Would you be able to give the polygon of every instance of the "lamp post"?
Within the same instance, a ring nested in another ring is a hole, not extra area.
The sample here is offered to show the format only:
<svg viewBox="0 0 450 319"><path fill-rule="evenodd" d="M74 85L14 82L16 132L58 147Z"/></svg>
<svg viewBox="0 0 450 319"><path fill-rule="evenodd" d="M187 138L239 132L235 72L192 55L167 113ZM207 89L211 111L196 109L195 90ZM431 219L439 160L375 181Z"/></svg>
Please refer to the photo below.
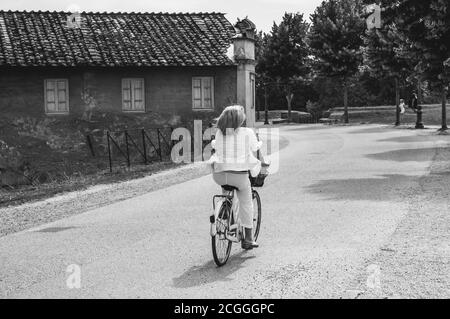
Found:
<svg viewBox="0 0 450 319"><path fill-rule="evenodd" d="M420 79L418 79L417 90L417 119L415 128L418 129L424 129L424 126L422 120L422 114L421 97L420 83Z"/></svg>
<svg viewBox="0 0 450 319"><path fill-rule="evenodd" d="M447 86L443 88L441 100L442 106L442 123L440 131L445 131L448 129L447 124L446 103L448 91L448 86Z"/></svg>

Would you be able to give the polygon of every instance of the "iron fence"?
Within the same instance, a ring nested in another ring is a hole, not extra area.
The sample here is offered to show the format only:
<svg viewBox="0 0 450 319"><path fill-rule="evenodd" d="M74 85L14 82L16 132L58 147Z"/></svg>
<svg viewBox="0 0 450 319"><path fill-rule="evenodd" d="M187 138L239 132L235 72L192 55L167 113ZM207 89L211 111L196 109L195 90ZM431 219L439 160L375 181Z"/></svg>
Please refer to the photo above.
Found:
<svg viewBox="0 0 450 319"><path fill-rule="evenodd" d="M125 162L129 169L134 162L140 162L146 165L152 162L158 161L163 162L165 157L170 156L171 151L173 144L171 140L171 134L173 130L171 127L159 127L157 128L148 128L132 129L117 131L105 131L100 138L94 134L88 134L86 137L86 142L92 156L95 157L107 157L110 171L113 172L113 166L115 162Z"/></svg>

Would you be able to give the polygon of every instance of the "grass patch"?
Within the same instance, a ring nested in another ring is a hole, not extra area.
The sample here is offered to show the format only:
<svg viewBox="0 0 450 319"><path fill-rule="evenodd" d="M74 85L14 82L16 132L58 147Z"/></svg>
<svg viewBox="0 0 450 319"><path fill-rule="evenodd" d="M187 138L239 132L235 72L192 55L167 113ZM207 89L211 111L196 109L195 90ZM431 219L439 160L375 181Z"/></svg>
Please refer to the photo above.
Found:
<svg viewBox="0 0 450 319"><path fill-rule="evenodd" d="M0 207L22 204L26 202L39 200L49 198L61 193L84 190L92 186L97 185L116 183L148 176L164 170L171 169L183 165L170 162L163 162L159 163L154 163L147 165L134 165L129 170L126 166L116 167L111 174L108 169L89 174L79 174L67 176L65 179L59 179L49 182L36 185L25 185L18 187L4 188L0 190Z"/></svg>
<svg viewBox="0 0 450 319"><path fill-rule="evenodd" d="M350 123L369 124L395 124L396 118L396 110L395 106L379 106L381 107L359 108L349 108L349 119ZM422 117L423 124L432 126L441 125L441 105L433 104L431 105L423 105L422 108L423 112ZM401 115L401 125L415 125L417 118L417 114L412 111L411 109L407 108L406 113Z"/></svg>

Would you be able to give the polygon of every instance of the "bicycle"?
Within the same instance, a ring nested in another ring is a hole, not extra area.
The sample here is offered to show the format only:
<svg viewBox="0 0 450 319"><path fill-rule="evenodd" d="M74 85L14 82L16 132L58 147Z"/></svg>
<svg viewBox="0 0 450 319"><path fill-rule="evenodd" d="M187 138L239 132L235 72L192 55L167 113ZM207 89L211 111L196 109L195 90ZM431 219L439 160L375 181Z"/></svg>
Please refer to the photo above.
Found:
<svg viewBox="0 0 450 319"><path fill-rule="evenodd" d="M244 238L244 230L239 221L237 206L237 201L233 200L236 195L237 188L229 185L223 185L222 189L226 192L225 195L215 195L213 198L214 215L210 217L211 228L212 246L213 257L216 265L220 267L226 264L229 258L231 251L232 243L240 243ZM261 222L261 202L259 194L254 188L263 186L265 178L268 174L259 174L256 178L249 176L252 187L252 195L254 211L253 222L253 233L255 242L259 234Z"/></svg>

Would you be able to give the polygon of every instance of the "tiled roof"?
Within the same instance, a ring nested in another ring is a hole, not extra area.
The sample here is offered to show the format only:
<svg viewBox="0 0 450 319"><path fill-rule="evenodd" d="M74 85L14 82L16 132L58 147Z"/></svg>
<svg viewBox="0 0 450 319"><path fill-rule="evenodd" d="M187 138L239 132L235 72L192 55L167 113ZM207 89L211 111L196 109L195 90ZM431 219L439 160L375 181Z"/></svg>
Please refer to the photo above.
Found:
<svg viewBox="0 0 450 319"><path fill-rule="evenodd" d="M80 27L67 22L71 14L67 12L46 12L0 11L0 66L198 66L229 65L233 63L227 56L227 51L235 34L234 26L221 13L189 13L185 14L153 13L80 13Z"/></svg>

